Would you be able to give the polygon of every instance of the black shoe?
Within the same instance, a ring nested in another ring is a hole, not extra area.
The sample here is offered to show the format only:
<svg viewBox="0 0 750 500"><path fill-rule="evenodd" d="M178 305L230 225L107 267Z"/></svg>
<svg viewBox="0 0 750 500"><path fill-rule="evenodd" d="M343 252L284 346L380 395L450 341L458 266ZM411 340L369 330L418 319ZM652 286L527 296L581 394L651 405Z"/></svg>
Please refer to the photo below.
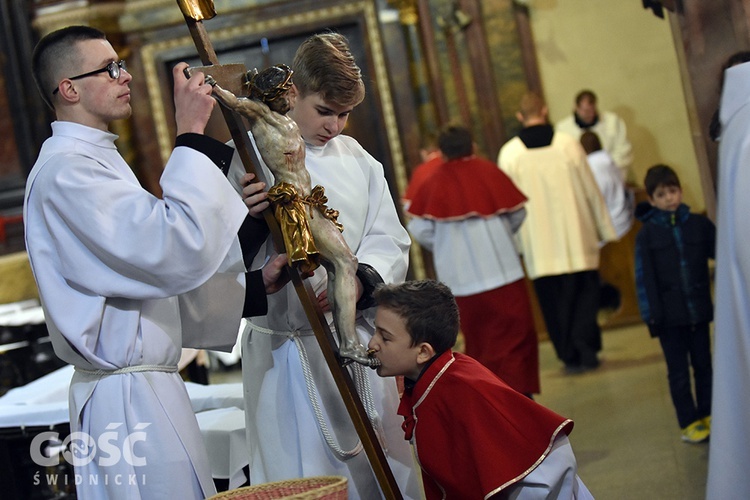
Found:
<svg viewBox="0 0 750 500"><path fill-rule="evenodd" d="M600 363L597 359L594 363L588 364L583 364L581 365L585 372L586 371L591 371L595 370L600 367Z"/></svg>
<svg viewBox="0 0 750 500"><path fill-rule="evenodd" d="M615 311L620 308L621 300L621 292L614 286L608 283L602 283L600 286L600 298L599 309L609 309Z"/></svg>
<svg viewBox="0 0 750 500"><path fill-rule="evenodd" d="M566 364L564 370L567 375L572 375L584 373L586 371L587 371L585 367L581 365L576 365Z"/></svg>

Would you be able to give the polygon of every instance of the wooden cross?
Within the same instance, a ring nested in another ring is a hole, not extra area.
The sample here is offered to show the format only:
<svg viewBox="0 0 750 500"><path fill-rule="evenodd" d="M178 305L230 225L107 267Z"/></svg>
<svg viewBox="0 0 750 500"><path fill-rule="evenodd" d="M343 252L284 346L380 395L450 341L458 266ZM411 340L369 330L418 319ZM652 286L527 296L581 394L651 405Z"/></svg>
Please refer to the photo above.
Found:
<svg viewBox="0 0 750 500"><path fill-rule="evenodd" d="M326 361L365 451L385 498L400 500L402 496L349 372L339 356L337 344L309 283L301 278L299 271L292 267L289 271L293 283ZM238 95L242 95L241 86L246 69L243 64L220 65L202 21L216 16L212 0L177 0L203 64L210 67L211 76L225 88ZM247 172L255 174L257 180L270 185L261 169L255 167L260 164L250 140L243 118L234 111L222 106L222 111L239 155ZM266 209L263 214L277 248L284 249L281 231L271 209Z"/></svg>

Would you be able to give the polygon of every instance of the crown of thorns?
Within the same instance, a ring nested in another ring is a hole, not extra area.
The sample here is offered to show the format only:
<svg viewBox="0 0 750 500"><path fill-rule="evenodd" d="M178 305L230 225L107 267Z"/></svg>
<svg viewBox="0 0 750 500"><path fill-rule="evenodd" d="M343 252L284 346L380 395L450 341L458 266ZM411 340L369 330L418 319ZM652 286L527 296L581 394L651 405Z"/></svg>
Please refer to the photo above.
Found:
<svg viewBox="0 0 750 500"><path fill-rule="evenodd" d="M249 88L249 98L261 101L267 104L276 100L286 93L292 86L292 76L293 72L290 67L284 64L277 64L258 73L256 68L246 74L246 84Z"/></svg>

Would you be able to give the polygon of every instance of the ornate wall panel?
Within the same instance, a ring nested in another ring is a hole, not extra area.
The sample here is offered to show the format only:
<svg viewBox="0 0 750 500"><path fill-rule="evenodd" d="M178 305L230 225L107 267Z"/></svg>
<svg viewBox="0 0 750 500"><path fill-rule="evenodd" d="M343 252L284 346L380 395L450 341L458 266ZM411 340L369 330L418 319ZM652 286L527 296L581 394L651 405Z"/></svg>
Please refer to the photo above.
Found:
<svg viewBox="0 0 750 500"><path fill-rule="evenodd" d="M345 133L356 137L370 153L384 164L395 200L406 183L406 173L394 106L375 8L373 2L358 2L318 4L318 8L288 10L288 6L234 12L224 18L218 17L205 25L219 58L224 63L244 63L248 69L280 63L290 64L296 49L303 40L313 33L329 29L341 32L349 39L354 56L362 68L367 92L366 100L352 113ZM146 111L151 121L161 163L165 162L171 150L174 136L173 109L171 99L171 67L180 60L185 60L192 65L200 65L193 42L186 31L169 28L163 32L156 30L147 34L136 34L129 37L130 45L137 54L138 66L143 73L148 104L148 110L139 109L139 115ZM222 139L228 139L228 133L220 120L212 120L211 133Z"/></svg>

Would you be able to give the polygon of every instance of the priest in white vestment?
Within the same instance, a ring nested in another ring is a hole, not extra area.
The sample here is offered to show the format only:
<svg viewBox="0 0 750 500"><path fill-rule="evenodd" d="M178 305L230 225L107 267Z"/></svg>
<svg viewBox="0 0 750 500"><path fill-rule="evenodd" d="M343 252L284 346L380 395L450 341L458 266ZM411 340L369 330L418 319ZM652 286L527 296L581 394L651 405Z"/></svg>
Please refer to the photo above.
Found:
<svg viewBox="0 0 750 500"><path fill-rule="evenodd" d="M750 62L726 69L720 108L721 134L719 148L716 273L715 284L715 340L711 435L709 452L707 498L713 500L750 497L750 477L747 473L747 465L750 461L750 429L747 424L750 413L750 279L750 227L746 221L750 212L750 93Z"/></svg>

